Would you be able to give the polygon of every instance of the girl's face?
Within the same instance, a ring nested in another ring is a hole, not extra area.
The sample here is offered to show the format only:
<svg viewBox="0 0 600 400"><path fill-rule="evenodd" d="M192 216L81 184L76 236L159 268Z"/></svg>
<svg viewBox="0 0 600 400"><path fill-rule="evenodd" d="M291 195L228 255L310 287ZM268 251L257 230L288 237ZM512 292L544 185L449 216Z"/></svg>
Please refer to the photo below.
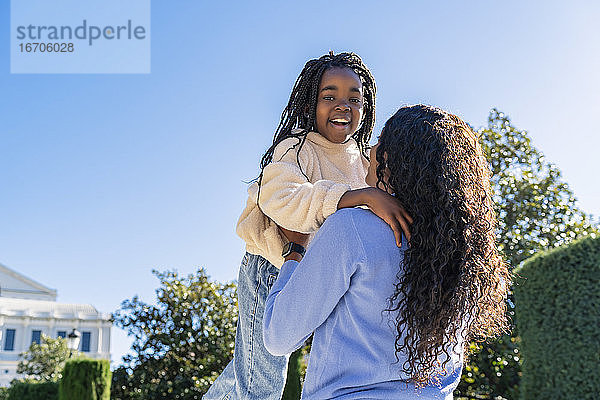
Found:
<svg viewBox="0 0 600 400"><path fill-rule="evenodd" d="M362 84L359 77L353 70L346 68L331 68L324 72L320 83L317 101L316 114L316 119L317 131L331 142L336 143L342 143L346 141L356 132L362 119L363 111L363 91Z"/></svg>

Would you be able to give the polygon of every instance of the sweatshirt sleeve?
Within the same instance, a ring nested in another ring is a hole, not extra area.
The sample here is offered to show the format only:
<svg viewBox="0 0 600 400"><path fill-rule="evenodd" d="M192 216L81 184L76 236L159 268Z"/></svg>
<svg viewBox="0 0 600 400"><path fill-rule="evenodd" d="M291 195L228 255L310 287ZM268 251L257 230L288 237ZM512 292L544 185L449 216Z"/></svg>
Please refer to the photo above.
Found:
<svg viewBox="0 0 600 400"><path fill-rule="evenodd" d="M311 183L304 174L310 176L310 171L317 162L314 152L306 143L298 154L298 139L291 138L279 143L274 152L273 161L264 168L260 189L257 202L264 214L281 226L287 229L303 233L312 233L319 229L327 217L337 211L337 206L340 199L345 192L351 189L350 185L339 183L329 180L318 180Z"/></svg>
<svg viewBox="0 0 600 400"><path fill-rule="evenodd" d="M325 321L333 311L350 286L350 281L358 266L364 263L365 258L363 246L360 241L349 210L341 210L329 218L315 236L301 262L289 261L284 263L266 301L263 323L263 338L266 349L273 355L289 354L301 346L311 333Z"/></svg>

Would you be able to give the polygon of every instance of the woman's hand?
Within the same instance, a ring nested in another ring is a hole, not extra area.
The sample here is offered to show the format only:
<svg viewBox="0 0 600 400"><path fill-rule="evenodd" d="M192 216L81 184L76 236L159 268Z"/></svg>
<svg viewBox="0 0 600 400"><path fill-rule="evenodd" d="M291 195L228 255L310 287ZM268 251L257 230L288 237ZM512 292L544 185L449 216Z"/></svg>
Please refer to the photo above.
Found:
<svg viewBox="0 0 600 400"><path fill-rule="evenodd" d="M345 193L341 198L338 204L338 209L366 205L379 217L385 221L393 230L395 237L397 246L401 248L402 242L402 232L410 242L410 225L413 221L410 216L395 197L380 189L373 187L369 187L363 189L351 190Z"/></svg>

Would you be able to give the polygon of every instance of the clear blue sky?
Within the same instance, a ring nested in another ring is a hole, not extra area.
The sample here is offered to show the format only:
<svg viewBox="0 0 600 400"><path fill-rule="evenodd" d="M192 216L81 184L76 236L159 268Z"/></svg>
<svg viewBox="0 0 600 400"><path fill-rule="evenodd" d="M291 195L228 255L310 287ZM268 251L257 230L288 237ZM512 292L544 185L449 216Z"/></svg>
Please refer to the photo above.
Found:
<svg viewBox="0 0 600 400"><path fill-rule="evenodd" d="M192 0L152 1L152 72L148 75L10 75L9 1L0 1L0 227L0 262L58 291L59 301L90 303L103 312L113 312L123 300L138 294L146 301L153 301L157 282L150 270L172 268L186 274L203 265L214 279L222 281L235 279L244 244L235 234L235 223L246 201L245 181L257 176L259 159L270 142L293 83L305 62L331 50L357 52L371 69L378 84L376 137L384 121L402 104L422 102L448 108L475 126L484 126L490 108L497 107L509 115L516 126L528 130L536 146L561 169L585 210L600 216L600 183L597 177L600 131L597 121L600 111L600 3L594 1L414 2L400 1L208 2ZM113 329L113 360L119 361L131 343L119 329Z"/></svg>

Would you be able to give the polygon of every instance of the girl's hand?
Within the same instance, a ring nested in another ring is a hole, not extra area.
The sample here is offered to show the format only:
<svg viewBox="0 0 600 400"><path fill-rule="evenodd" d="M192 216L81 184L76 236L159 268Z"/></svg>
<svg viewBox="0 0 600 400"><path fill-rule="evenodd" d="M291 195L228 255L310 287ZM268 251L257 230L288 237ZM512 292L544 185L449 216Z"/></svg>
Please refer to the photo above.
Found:
<svg viewBox="0 0 600 400"><path fill-rule="evenodd" d="M341 198L338 204L338 209L365 205L369 207L371 211L386 222L393 230L395 237L397 246L401 248L402 242L402 232L410 242L410 225L413 221L409 214L405 210L397 199L388 193L378 188L372 187L362 189L352 190L345 193Z"/></svg>
<svg viewBox="0 0 600 400"><path fill-rule="evenodd" d="M293 231L288 230L280 226L278 226L283 235L287 238L288 241L296 243L306 248L308 244L309 236L308 234L305 234Z"/></svg>

